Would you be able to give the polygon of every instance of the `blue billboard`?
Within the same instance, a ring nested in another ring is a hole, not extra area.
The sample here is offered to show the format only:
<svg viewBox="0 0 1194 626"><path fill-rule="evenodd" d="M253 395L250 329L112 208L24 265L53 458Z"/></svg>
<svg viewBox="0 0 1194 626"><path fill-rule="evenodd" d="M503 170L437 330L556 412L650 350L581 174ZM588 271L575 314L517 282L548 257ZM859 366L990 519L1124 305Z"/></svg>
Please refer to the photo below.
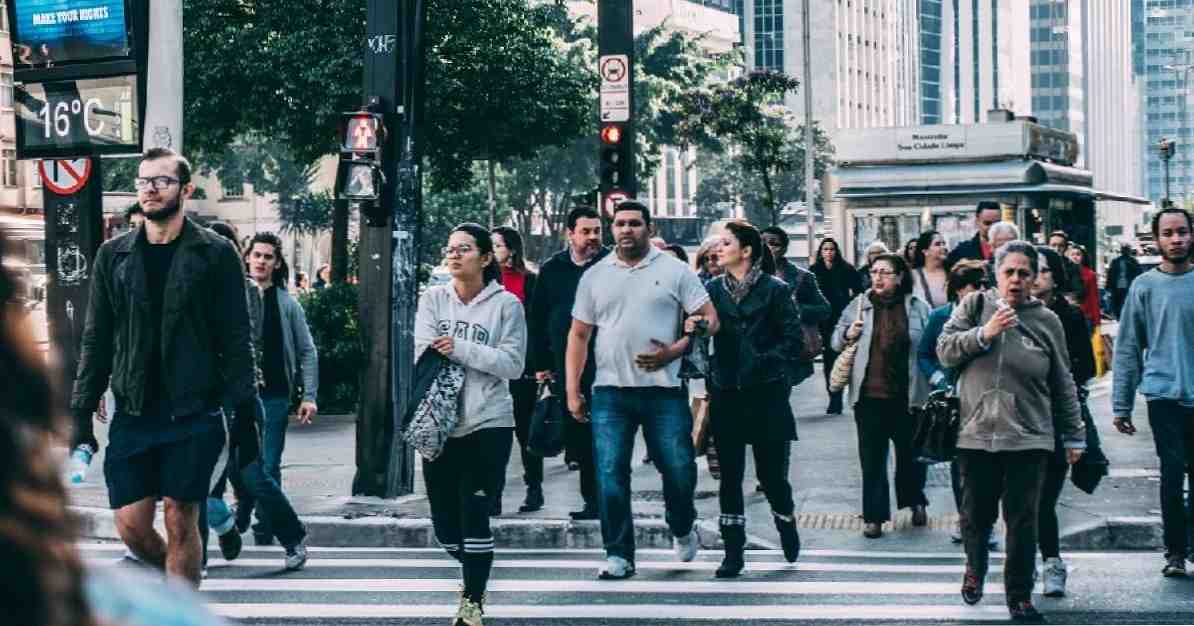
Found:
<svg viewBox="0 0 1194 626"><path fill-rule="evenodd" d="M51 68L56 66L110 59L128 59L132 53L132 39L126 4L126 0L11 0L10 14L13 18L12 39L15 68Z"/></svg>

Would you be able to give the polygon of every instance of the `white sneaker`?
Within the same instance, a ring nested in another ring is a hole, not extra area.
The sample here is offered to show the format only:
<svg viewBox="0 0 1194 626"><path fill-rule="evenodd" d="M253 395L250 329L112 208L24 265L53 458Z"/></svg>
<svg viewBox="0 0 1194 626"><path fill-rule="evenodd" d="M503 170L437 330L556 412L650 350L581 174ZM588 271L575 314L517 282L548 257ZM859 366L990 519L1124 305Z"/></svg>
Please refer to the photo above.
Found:
<svg viewBox="0 0 1194 626"><path fill-rule="evenodd" d="M1042 569L1043 589L1043 595L1047 597L1064 597L1067 577L1067 568L1065 562L1058 557L1046 559Z"/></svg>
<svg viewBox="0 0 1194 626"><path fill-rule="evenodd" d="M686 536L676 536L674 539L674 550L678 559L683 562L691 562L696 557L699 546L699 538L695 526Z"/></svg>
<svg viewBox="0 0 1194 626"><path fill-rule="evenodd" d="M631 577L636 573L634 565L627 560L621 557L611 555L606 557L606 564L598 571L598 578L602 580L622 580Z"/></svg>
<svg viewBox="0 0 1194 626"><path fill-rule="evenodd" d="M305 544L305 539L292 546L285 548L285 569L288 571L297 571L303 569L308 559L307 550Z"/></svg>

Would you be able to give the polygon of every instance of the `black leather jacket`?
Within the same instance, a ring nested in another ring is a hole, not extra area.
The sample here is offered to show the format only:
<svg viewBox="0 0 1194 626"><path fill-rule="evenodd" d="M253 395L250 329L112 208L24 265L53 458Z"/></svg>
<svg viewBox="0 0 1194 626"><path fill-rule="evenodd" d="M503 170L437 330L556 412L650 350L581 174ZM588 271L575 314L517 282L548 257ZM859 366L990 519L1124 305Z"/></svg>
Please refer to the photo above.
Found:
<svg viewBox="0 0 1194 626"><path fill-rule="evenodd" d="M762 275L741 303L735 303L726 289L724 275L708 282L707 289L720 321L720 329L713 338L714 352L710 369L710 384L721 389L737 389L778 381L793 381L799 378L794 369L798 365L803 343L800 314L793 302L791 288L783 281L768 275Z"/></svg>
<svg viewBox="0 0 1194 626"><path fill-rule="evenodd" d="M141 415L145 393L146 370L152 347L152 324L161 324L161 348L163 392L176 416L189 416L224 406L237 407L256 396L254 361L243 263L229 241L187 219L166 285L162 319L152 319L138 229L102 244L95 261L79 365L71 402L72 409L93 412L110 383L118 405L128 414Z"/></svg>

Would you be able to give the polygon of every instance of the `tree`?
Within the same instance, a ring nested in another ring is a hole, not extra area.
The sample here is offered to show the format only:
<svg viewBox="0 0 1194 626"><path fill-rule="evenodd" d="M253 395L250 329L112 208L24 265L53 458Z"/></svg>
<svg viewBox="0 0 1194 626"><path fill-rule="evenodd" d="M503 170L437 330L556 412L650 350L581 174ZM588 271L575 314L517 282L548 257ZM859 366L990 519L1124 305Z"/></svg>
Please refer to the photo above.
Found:
<svg viewBox="0 0 1194 626"><path fill-rule="evenodd" d="M566 216L579 199L589 200L597 187L598 79L597 75L596 28L577 22L558 23L562 38L572 44L566 49L571 63L591 73L588 125L583 135L564 146L552 146L541 149L532 157L503 162L502 167L509 175L504 200L528 247L528 258L542 258L557 251ZM706 83L726 68L731 58L709 56L701 47L701 38L670 30L666 23L642 32L635 37L635 124L637 141L636 162L638 180L644 183L658 170L662 146L676 143L677 117L674 112L687 88ZM536 214L546 236L532 237L531 226L536 223Z"/></svg>
<svg viewBox="0 0 1194 626"><path fill-rule="evenodd" d="M795 92L799 86L798 81L781 73L768 71L756 71L732 81L707 88L693 89L682 95L677 113L676 136L682 145L692 145L714 154L729 155L741 172L756 180L760 187L757 214L752 217L756 223L778 224L785 197L803 197L804 184L801 175L804 153L802 129L795 124L794 117L781 103L786 94ZM827 137L819 128L815 128L814 167L818 177L823 176L831 161L832 147ZM739 193L743 200L753 199L751 185L745 182Z"/></svg>
<svg viewBox="0 0 1194 626"><path fill-rule="evenodd" d="M450 231L462 222L471 222L484 223L487 215L487 193L480 181L474 179L473 183L459 191L435 190L425 184L425 191L418 256L419 263L434 266L442 260L441 248L446 245ZM498 219L504 221L507 215L504 211L498 214Z"/></svg>

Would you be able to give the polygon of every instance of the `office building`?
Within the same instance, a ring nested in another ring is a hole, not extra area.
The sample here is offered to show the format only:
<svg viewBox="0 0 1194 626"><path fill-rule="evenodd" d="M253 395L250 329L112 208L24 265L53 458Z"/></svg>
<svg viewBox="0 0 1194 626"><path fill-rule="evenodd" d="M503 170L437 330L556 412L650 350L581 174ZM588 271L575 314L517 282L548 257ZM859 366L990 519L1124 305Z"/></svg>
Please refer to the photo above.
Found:
<svg viewBox="0 0 1194 626"><path fill-rule="evenodd" d="M1194 147L1194 124L1190 116L1192 91L1194 84L1194 0L1135 0L1137 12L1133 15L1137 69L1143 72L1140 78L1144 81L1144 121L1146 131L1141 149L1146 166L1145 175L1147 197L1158 203L1164 195L1164 169L1156 147L1162 137L1178 142L1178 150L1169 163L1171 196L1189 204L1194 197L1194 156L1191 152Z"/></svg>

